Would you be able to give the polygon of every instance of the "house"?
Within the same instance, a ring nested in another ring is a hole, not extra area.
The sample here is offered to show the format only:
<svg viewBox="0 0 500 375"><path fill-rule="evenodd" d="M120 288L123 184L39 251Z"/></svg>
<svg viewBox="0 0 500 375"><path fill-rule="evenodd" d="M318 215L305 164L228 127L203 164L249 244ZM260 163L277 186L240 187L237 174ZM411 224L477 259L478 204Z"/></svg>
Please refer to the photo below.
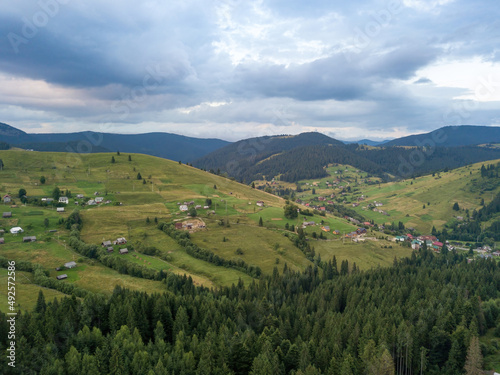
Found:
<svg viewBox="0 0 500 375"><path fill-rule="evenodd" d="M65 208L63 207L57 207L56 210L58 212L65 212Z"/></svg>
<svg viewBox="0 0 500 375"><path fill-rule="evenodd" d="M314 226L315 224L315 222L314 221L310 221L310 222L305 221L304 223L303 221L303 226Z"/></svg>
<svg viewBox="0 0 500 375"><path fill-rule="evenodd" d="M358 228L356 231L356 233L361 234L363 234L367 232L368 231L364 228Z"/></svg>
<svg viewBox="0 0 500 375"><path fill-rule="evenodd" d="M64 274L56 276L57 281L58 280L62 280L67 278L68 277L67 274Z"/></svg>
<svg viewBox="0 0 500 375"><path fill-rule="evenodd" d="M12 217L12 213L10 212L3 212L2 218L10 218Z"/></svg>
<svg viewBox="0 0 500 375"><path fill-rule="evenodd" d="M68 204L69 202L69 201L68 197L62 196L64 197L60 197L58 201L60 203L64 204Z"/></svg>
<svg viewBox="0 0 500 375"><path fill-rule="evenodd" d="M83 199L84 197L84 195L82 194L77 194L76 197L78 199Z"/></svg>
<svg viewBox="0 0 500 375"><path fill-rule="evenodd" d="M25 236L27 237L23 237L23 242L36 242L36 236Z"/></svg>
<svg viewBox="0 0 500 375"><path fill-rule="evenodd" d="M443 243L441 242L435 241L437 242L433 242L432 244L434 248L434 246L440 248L444 247L443 246Z"/></svg>
<svg viewBox="0 0 500 375"><path fill-rule="evenodd" d="M107 240L108 241L103 241L101 244L102 246L107 248L108 247L112 245L111 241Z"/></svg>
<svg viewBox="0 0 500 375"><path fill-rule="evenodd" d="M12 200L11 196L7 194L8 195L4 195L3 198L3 202L6 203L10 203Z"/></svg>
<svg viewBox="0 0 500 375"><path fill-rule="evenodd" d="M103 197L96 197L95 200L96 203L102 203L104 199Z"/></svg>
<svg viewBox="0 0 500 375"><path fill-rule="evenodd" d="M209 209L211 207L206 205L202 207L205 209Z"/></svg>
<svg viewBox="0 0 500 375"><path fill-rule="evenodd" d="M108 253L110 253L114 251L113 247L108 247L107 250Z"/></svg>
<svg viewBox="0 0 500 375"><path fill-rule="evenodd" d="M175 224L175 228L179 230L182 229L182 223L180 222L176 222Z"/></svg>
<svg viewBox="0 0 500 375"><path fill-rule="evenodd" d="M69 269L73 268L77 266L76 262L72 261L70 262L68 262L64 264L64 267L68 269Z"/></svg>
<svg viewBox="0 0 500 375"><path fill-rule="evenodd" d="M96 205L96 201L91 199L91 201L90 199L87 203L87 205Z"/></svg>
<svg viewBox="0 0 500 375"><path fill-rule="evenodd" d="M500 251L496 251L492 253L492 255L497 257L500 256ZM0 240L2 240L1 238Z"/></svg>
<svg viewBox="0 0 500 375"><path fill-rule="evenodd" d="M413 240L411 244L411 248L414 250L419 250L420 248L420 242L417 240Z"/></svg>
<svg viewBox="0 0 500 375"><path fill-rule="evenodd" d="M324 207L320 207L321 212L322 211L326 211L326 208Z"/></svg>
<svg viewBox="0 0 500 375"><path fill-rule="evenodd" d="M24 232L24 230L20 227L14 227L10 229L10 233L12 234L16 234Z"/></svg>
<svg viewBox="0 0 500 375"><path fill-rule="evenodd" d="M126 238L122 237L118 238L117 237L117 241L116 239L115 244L126 244L127 242Z"/></svg>
<svg viewBox="0 0 500 375"><path fill-rule="evenodd" d="M338 230L334 230L332 233L336 235L339 235L340 233L340 231Z"/></svg>
<svg viewBox="0 0 500 375"><path fill-rule="evenodd" d="M257 206L262 207L264 206L264 202L262 201L257 201L256 204Z"/></svg>
<svg viewBox="0 0 500 375"><path fill-rule="evenodd" d="M330 227L328 226L325 226L321 227L322 230L326 232L329 232L330 231Z"/></svg>
<svg viewBox="0 0 500 375"><path fill-rule="evenodd" d="M195 209L200 209L203 207L201 205L197 205L196 204Z"/></svg>
<svg viewBox="0 0 500 375"><path fill-rule="evenodd" d="M0 244L4 244L5 243L4 238L0 238Z"/></svg>
<svg viewBox="0 0 500 375"><path fill-rule="evenodd" d="M355 202L356 203L352 203L353 208L354 207L358 207L359 205L359 203Z"/></svg>
<svg viewBox="0 0 500 375"><path fill-rule="evenodd" d="M326 202L330 205L334 205L334 202L330 200Z"/></svg>
<svg viewBox="0 0 500 375"><path fill-rule="evenodd" d="M180 211L184 212L188 211L188 207L187 204L184 204L179 206Z"/></svg>
<svg viewBox="0 0 500 375"><path fill-rule="evenodd" d="M119 252L121 255L126 254L129 252L127 248L122 248L124 249L120 249Z"/></svg>

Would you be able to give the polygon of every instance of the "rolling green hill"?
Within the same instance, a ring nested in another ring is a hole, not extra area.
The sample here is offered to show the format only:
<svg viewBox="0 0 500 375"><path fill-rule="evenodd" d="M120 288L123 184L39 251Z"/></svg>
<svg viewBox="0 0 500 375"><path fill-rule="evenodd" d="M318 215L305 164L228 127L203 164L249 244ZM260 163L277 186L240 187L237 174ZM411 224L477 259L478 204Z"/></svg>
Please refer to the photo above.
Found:
<svg viewBox="0 0 500 375"><path fill-rule="evenodd" d="M9 150L0 152L5 167L0 173L0 196L11 195L17 207L12 208L10 203L1 205L3 212L12 212L12 218L0 220L0 228L5 230L5 244L0 246L0 256L41 265L48 271L50 279L65 272L69 277L64 283L70 283L87 290L110 293L116 285L127 286L133 289L157 291L162 289L161 281L144 276L144 272L185 275L191 277L195 285L214 286L230 285L241 280L248 284L255 276L254 270L271 275L275 267L301 271L311 264L313 259L294 244L295 234L288 228L299 227L304 220L315 221L316 225L305 230L306 235L322 233L320 227L326 225L342 231L355 230L354 226L337 217L316 215L286 219L283 213L284 200L278 197L222 177L176 162L146 155L121 153L77 154ZM368 253L378 254L358 263L358 267L364 269L391 262L394 257L410 253L406 251L385 251L380 255L381 249L388 243L382 242L373 246L356 245L356 259ZM101 252L101 242L126 237L129 254L119 255L120 245L113 246L114 252L100 258L70 246L75 236ZM348 259L339 236L329 232L322 243L310 242L311 248L318 247L318 253L328 258L336 254L342 259ZM193 224L189 243L180 242L157 228L157 223L172 223ZM43 203L40 199L50 197L56 187L71 198L63 213L56 212L55 205ZM13 236L7 231L14 226L21 226L25 231L22 235L38 237L35 243L22 243L21 236ZM67 223L73 210L78 210L82 223L77 235ZM191 201L200 206L195 219L180 210L180 205ZM77 268L56 272L55 268L74 259L78 264ZM18 195L19 189L26 189L27 204L23 205ZM88 200L102 197L104 202L96 205L84 205ZM192 251L193 246L212 254L208 257ZM84 199L75 198L80 194L84 195ZM209 203L210 209L202 208ZM43 175L45 183L40 183Z"/></svg>

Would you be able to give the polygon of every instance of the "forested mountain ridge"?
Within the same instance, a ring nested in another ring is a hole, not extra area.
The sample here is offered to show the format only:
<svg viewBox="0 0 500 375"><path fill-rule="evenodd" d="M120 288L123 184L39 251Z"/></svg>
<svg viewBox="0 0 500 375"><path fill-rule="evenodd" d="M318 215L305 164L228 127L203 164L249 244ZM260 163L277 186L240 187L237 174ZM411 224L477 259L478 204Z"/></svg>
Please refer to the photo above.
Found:
<svg viewBox="0 0 500 375"><path fill-rule="evenodd" d="M428 133L412 135L395 139L384 143L383 146L407 146L432 147L437 146L446 147L467 146L491 143L500 143L500 127L486 126L461 125L459 126L446 126Z"/></svg>
<svg viewBox="0 0 500 375"><path fill-rule="evenodd" d="M109 152L119 151L133 153L141 153L173 160L192 161L230 143L219 139L206 139L189 137L175 134L159 132L140 134L118 134L88 131L68 133L29 134L6 124L0 123L0 141L25 149L32 149L36 151L73 152L82 153Z"/></svg>

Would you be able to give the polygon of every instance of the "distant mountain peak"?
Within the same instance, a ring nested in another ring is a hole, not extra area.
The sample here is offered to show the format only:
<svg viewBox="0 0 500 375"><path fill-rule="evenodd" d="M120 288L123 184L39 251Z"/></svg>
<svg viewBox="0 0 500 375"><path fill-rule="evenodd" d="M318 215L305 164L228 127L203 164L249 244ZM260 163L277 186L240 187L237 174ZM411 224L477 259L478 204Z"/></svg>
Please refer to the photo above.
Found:
<svg viewBox="0 0 500 375"><path fill-rule="evenodd" d="M0 123L0 136L16 137L17 136L25 135L28 134L24 132L7 124L3 123Z"/></svg>

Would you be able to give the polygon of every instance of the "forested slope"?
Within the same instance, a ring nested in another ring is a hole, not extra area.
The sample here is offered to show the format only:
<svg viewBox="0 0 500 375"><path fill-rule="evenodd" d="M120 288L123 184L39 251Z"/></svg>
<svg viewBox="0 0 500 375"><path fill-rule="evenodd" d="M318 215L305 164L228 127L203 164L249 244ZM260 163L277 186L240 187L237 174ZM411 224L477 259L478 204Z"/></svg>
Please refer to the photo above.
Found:
<svg viewBox="0 0 500 375"><path fill-rule="evenodd" d="M46 304L41 294L34 312L18 315L16 327L18 352L16 369L8 368L2 355L0 365L14 374L44 373L97 374L336 374L394 373L463 374L468 348L478 346L476 338L495 326L499 334L500 291L500 275L498 263L491 261L478 261L468 265L465 257L450 253L438 256L423 250L389 268L348 274L347 267L341 267L340 276L334 261L320 263L323 272L318 268L309 268L302 274L285 271L282 277L276 273L246 287L240 285L213 291L195 287L190 279L169 275L165 281L166 294L156 295L129 291L118 288L110 298L89 294L84 299L68 298ZM3 351L7 344L7 316L0 314L0 344Z"/></svg>

